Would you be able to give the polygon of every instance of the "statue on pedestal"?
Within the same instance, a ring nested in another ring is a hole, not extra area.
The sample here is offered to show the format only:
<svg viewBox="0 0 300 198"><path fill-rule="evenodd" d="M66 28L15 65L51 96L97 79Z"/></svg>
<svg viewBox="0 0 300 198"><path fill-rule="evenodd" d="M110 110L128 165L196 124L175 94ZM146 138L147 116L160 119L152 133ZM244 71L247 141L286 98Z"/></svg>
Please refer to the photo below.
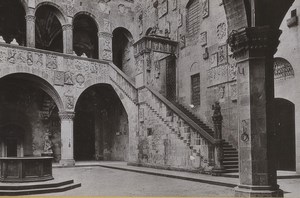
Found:
<svg viewBox="0 0 300 198"><path fill-rule="evenodd" d="M49 130L47 130L46 134L45 132L44 140L44 144L43 151L42 155L45 156L52 156L53 152L52 148L53 146L52 142L50 138L51 133L50 135Z"/></svg>

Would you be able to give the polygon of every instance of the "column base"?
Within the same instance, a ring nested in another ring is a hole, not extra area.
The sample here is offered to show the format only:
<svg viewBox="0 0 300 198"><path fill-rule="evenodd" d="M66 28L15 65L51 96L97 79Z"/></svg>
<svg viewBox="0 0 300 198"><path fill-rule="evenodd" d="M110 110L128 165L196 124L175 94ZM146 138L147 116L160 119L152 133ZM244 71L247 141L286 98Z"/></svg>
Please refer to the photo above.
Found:
<svg viewBox="0 0 300 198"><path fill-rule="evenodd" d="M224 167L214 167L212 170L212 175L215 176L220 176L227 171L225 169Z"/></svg>
<svg viewBox="0 0 300 198"><path fill-rule="evenodd" d="M61 166L75 166L75 160L71 159L61 159L63 160L59 160L61 161L59 162Z"/></svg>
<svg viewBox="0 0 300 198"><path fill-rule="evenodd" d="M278 184L276 187L268 186L256 186L244 185L240 185L236 187L235 188L235 197L283 197L283 191L279 188Z"/></svg>

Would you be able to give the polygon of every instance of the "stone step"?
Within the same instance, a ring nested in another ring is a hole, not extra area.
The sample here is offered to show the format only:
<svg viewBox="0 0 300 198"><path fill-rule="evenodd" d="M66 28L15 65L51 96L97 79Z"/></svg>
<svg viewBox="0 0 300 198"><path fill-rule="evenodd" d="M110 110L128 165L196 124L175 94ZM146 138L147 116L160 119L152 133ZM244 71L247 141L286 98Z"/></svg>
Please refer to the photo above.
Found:
<svg viewBox="0 0 300 198"><path fill-rule="evenodd" d="M42 184L38 184L26 185L26 188L24 184L22 188L17 188L13 187L12 189L9 189L9 186L5 186L6 189L1 189L0 192L0 196L17 196L24 195L43 194L54 193L67 191L73 189L80 187L81 187L81 184L80 183L76 184L73 183L73 180L72 183L70 183L62 185L58 185ZM5 187L3 186L2 186L3 188Z"/></svg>
<svg viewBox="0 0 300 198"><path fill-rule="evenodd" d="M231 169L238 169L238 165L225 165L224 163L224 167L226 170Z"/></svg>
<svg viewBox="0 0 300 198"><path fill-rule="evenodd" d="M238 161L224 161L223 159L223 163L224 167L226 165L236 165L237 164L238 166Z"/></svg>

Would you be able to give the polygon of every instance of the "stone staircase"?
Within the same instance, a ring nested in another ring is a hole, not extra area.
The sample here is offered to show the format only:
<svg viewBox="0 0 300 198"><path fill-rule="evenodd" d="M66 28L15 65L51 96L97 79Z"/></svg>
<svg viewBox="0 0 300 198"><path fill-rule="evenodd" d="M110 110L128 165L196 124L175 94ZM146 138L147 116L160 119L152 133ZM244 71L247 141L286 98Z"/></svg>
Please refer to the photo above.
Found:
<svg viewBox="0 0 300 198"><path fill-rule="evenodd" d="M239 165L238 158L238 152L231 144L224 140L223 145L223 163L227 173L239 172L238 166ZM172 103L185 114L202 128L209 134L213 137L214 137L214 131L210 128L195 115L189 110L181 104L173 101Z"/></svg>

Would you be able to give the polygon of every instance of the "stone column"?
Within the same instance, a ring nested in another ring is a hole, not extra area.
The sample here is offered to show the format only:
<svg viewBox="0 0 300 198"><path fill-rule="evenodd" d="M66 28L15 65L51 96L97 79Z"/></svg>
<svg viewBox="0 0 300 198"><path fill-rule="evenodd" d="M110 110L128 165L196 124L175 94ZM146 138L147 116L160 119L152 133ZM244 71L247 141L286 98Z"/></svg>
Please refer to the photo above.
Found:
<svg viewBox="0 0 300 198"><path fill-rule="evenodd" d="M64 166L73 166L75 165L74 156L74 148L73 141L74 143L73 132L73 119L75 115L75 113L73 112L60 112L59 114L61 121L61 157L60 164Z"/></svg>
<svg viewBox="0 0 300 198"><path fill-rule="evenodd" d="M63 53L68 54L73 54L73 28L72 24L66 24L62 26L63 34Z"/></svg>
<svg viewBox="0 0 300 198"><path fill-rule="evenodd" d="M98 33L99 45L99 59L101 59L105 60L112 61L113 58L112 53L112 34L107 32L100 32Z"/></svg>
<svg viewBox="0 0 300 198"><path fill-rule="evenodd" d="M212 170L212 175L220 176L221 174L225 172L225 169L223 165L223 158L222 131L222 122L223 118L221 114L221 108L219 104L219 102L215 102L215 104L213 107L214 112L212 118L214 125L214 137L216 141L215 145L215 165L213 169Z"/></svg>
<svg viewBox="0 0 300 198"><path fill-rule="evenodd" d="M235 188L235 192L236 196L253 196L262 197L266 196L279 197L283 196L283 192L279 188L277 184L276 167L276 140L272 118L272 101L274 97L274 84L273 57L279 42L280 30L265 26L263 27L255 27L245 28L231 33L228 40L237 63L238 108L239 152L239 178L240 182L239 186Z"/></svg>
<svg viewBox="0 0 300 198"><path fill-rule="evenodd" d="M29 7L27 15L25 16L26 20L26 46L29 47L34 48L35 46L35 20L36 18L34 14L34 9Z"/></svg>

